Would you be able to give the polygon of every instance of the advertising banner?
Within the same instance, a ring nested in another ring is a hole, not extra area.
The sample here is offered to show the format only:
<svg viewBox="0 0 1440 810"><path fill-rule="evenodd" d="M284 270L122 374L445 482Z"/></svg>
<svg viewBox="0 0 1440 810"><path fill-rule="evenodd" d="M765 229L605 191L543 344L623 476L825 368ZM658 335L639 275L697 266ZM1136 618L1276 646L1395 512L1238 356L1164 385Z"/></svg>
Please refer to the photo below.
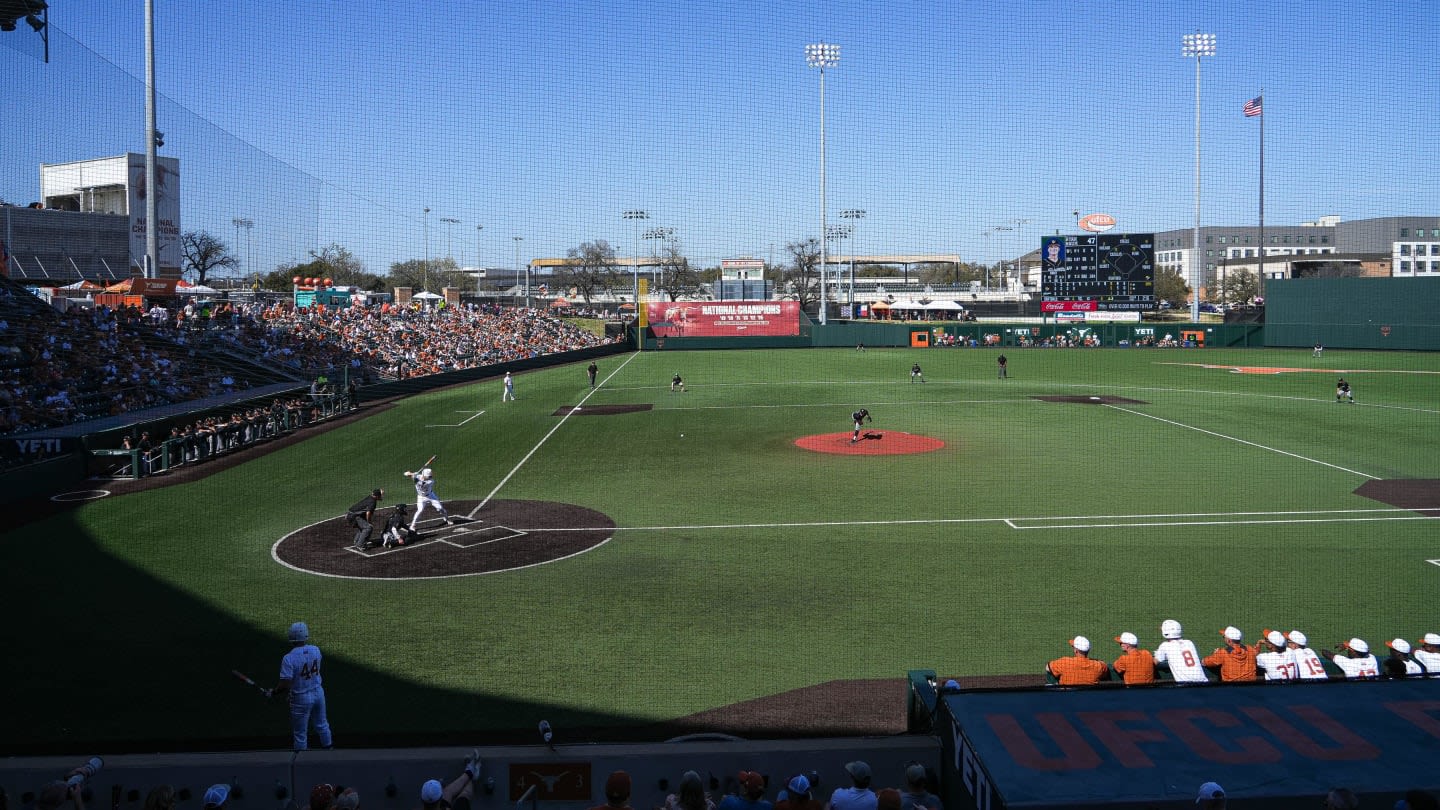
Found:
<svg viewBox="0 0 1440 810"><path fill-rule="evenodd" d="M799 303L792 301L734 301L730 302L664 302L647 304L647 315L656 337L676 337L795 336L799 334Z"/></svg>
<svg viewBox="0 0 1440 810"><path fill-rule="evenodd" d="M175 158L157 157L155 198L157 211L158 262L160 268L172 270L177 276L181 265L180 222L180 182L178 162ZM146 198L151 192L146 183L145 154L128 153L128 207L130 223L130 249L133 266L143 268L146 252Z"/></svg>
<svg viewBox="0 0 1440 810"><path fill-rule="evenodd" d="M1098 310L1098 303L1092 299L1083 301L1043 301L1041 305L1042 312L1085 312Z"/></svg>

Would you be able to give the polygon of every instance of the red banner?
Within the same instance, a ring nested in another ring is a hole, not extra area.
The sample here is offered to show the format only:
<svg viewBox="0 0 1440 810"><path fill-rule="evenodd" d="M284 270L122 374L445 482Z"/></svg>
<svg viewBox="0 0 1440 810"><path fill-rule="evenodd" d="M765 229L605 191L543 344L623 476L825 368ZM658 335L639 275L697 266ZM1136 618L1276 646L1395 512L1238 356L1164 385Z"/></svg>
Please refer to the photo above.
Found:
<svg viewBox="0 0 1440 810"><path fill-rule="evenodd" d="M648 319L656 337L767 336L794 336L799 334L799 303L794 301L722 301L718 302L667 302L646 304Z"/></svg>
<svg viewBox="0 0 1440 810"><path fill-rule="evenodd" d="M1096 301L1091 300L1087 301L1042 301L1042 312L1089 312L1098 311L1098 305Z"/></svg>

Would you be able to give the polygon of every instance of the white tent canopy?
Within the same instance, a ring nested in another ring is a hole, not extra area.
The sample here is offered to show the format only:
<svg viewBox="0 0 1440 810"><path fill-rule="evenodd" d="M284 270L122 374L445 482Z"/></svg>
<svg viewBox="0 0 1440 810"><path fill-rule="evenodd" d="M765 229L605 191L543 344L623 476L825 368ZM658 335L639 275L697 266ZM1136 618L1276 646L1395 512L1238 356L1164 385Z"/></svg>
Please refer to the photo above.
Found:
<svg viewBox="0 0 1440 810"><path fill-rule="evenodd" d="M443 296L426 291L412 295L412 298L420 300L440 300Z"/></svg>
<svg viewBox="0 0 1440 810"><path fill-rule="evenodd" d="M181 287L177 286L176 293L182 295L212 295L220 292L215 288L205 285L189 285Z"/></svg>

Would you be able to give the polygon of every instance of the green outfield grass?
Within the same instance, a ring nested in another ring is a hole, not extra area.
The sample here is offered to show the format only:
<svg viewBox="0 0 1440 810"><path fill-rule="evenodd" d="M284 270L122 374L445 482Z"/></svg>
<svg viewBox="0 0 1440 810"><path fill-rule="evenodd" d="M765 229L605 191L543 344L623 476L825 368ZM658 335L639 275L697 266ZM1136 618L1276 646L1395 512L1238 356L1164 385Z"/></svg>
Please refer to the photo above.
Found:
<svg viewBox="0 0 1440 810"><path fill-rule="evenodd" d="M643 724L835 679L898 677L921 666L957 676L1038 672L1078 632L1112 658L1111 637L1129 629L1153 650L1162 619L1178 618L1205 652L1229 623L1256 639L1262 626L1304 629L1318 647L1360 635L1372 644L1438 630L1440 523L1352 494L1368 478L1440 479L1440 355L1296 350L1010 350L1010 380L996 380L994 350L831 350L637 353L600 360L600 389L589 392L582 363L517 376L518 402L501 403L498 380L428 394L198 482L109 499L9 531L0 547L0 581L12 613L0 634L11 697L3 743L168 739L201 749L217 738L264 737L288 745L285 714L228 677L234 667L273 685L289 623L305 619L326 655L326 686L336 735L533 727L541 715L562 724ZM618 526L611 541L574 558L516 571L438 580L387 582L320 577L277 565L270 550L289 531L338 515L374 485L410 499L402 474L433 453L441 498L558 500L605 512ZM876 429L941 438L946 448L922 455L866 457L815 454L793 445L799 436L847 431L854 408L869 407ZM557 418L558 406L653 403L653 411ZM1052 395L1128 397L1137 405L1060 404L1033 398ZM1359 405L1333 403L1337 372L1352 380ZM1314 369L1270 374L1234 373L1230 366ZM672 395L668 379L678 370L690 391ZM929 382L912 384L907 370L918 360Z"/></svg>

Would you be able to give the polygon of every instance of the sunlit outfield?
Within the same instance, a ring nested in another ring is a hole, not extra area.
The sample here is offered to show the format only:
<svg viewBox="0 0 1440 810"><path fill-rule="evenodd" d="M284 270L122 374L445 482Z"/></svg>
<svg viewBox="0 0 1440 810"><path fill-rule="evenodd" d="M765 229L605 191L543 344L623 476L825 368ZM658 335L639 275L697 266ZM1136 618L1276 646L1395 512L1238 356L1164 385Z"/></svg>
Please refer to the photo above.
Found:
<svg viewBox="0 0 1440 810"><path fill-rule="evenodd" d="M0 633L11 697L3 742L132 739L270 738L286 746L285 713L229 677L235 667L273 684L289 623L304 619L327 656L325 679L338 741L348 735L528 728L542 716L564 724L642 724L835 679L900 677L912 667L958 676L1037 672L1079 632L1109 658L1111 636L1130 629L1153 649L1161 620L1176 617L1207 652L1222 626L1302 628L1319 647L1358 635L1373 644L1435 630L1440 523L1352 493L1368 479L1440 479L1440 355L1296 350L1010 350L1010 380L996 379L996 350L836 350L655 352L602 359L599 390L589 392L583 363L517 376L518 403L503 403L495 380L426 395L196 483L98 501L78 511L9 531L0 547L0 579L11 613ZM438 452L434 466L442 498L556 500L605 512L618 526L611 541L576 557L523 570L442 580L387 582L324 578L277 565L270 550L289 531L338 515L374 485L409 499L402 473ZM943 439L939 452L887 457L828 456L796 448L796 437L850 430L849 412L862 405L874 414L873 431L901 431ZM555 416L557 407L650 403L654 410L609 416ZM1035 396L1125 397L1140 405L1065 404ZM1336 405L1333 382L1340 372L1353 382L1359 405ZM1291 368L1284 373L1235 373L1240 366ZM910 383L909 364L919 361L928 382ZM673 373L683 373L688 393L669 392Z"/></svg>

